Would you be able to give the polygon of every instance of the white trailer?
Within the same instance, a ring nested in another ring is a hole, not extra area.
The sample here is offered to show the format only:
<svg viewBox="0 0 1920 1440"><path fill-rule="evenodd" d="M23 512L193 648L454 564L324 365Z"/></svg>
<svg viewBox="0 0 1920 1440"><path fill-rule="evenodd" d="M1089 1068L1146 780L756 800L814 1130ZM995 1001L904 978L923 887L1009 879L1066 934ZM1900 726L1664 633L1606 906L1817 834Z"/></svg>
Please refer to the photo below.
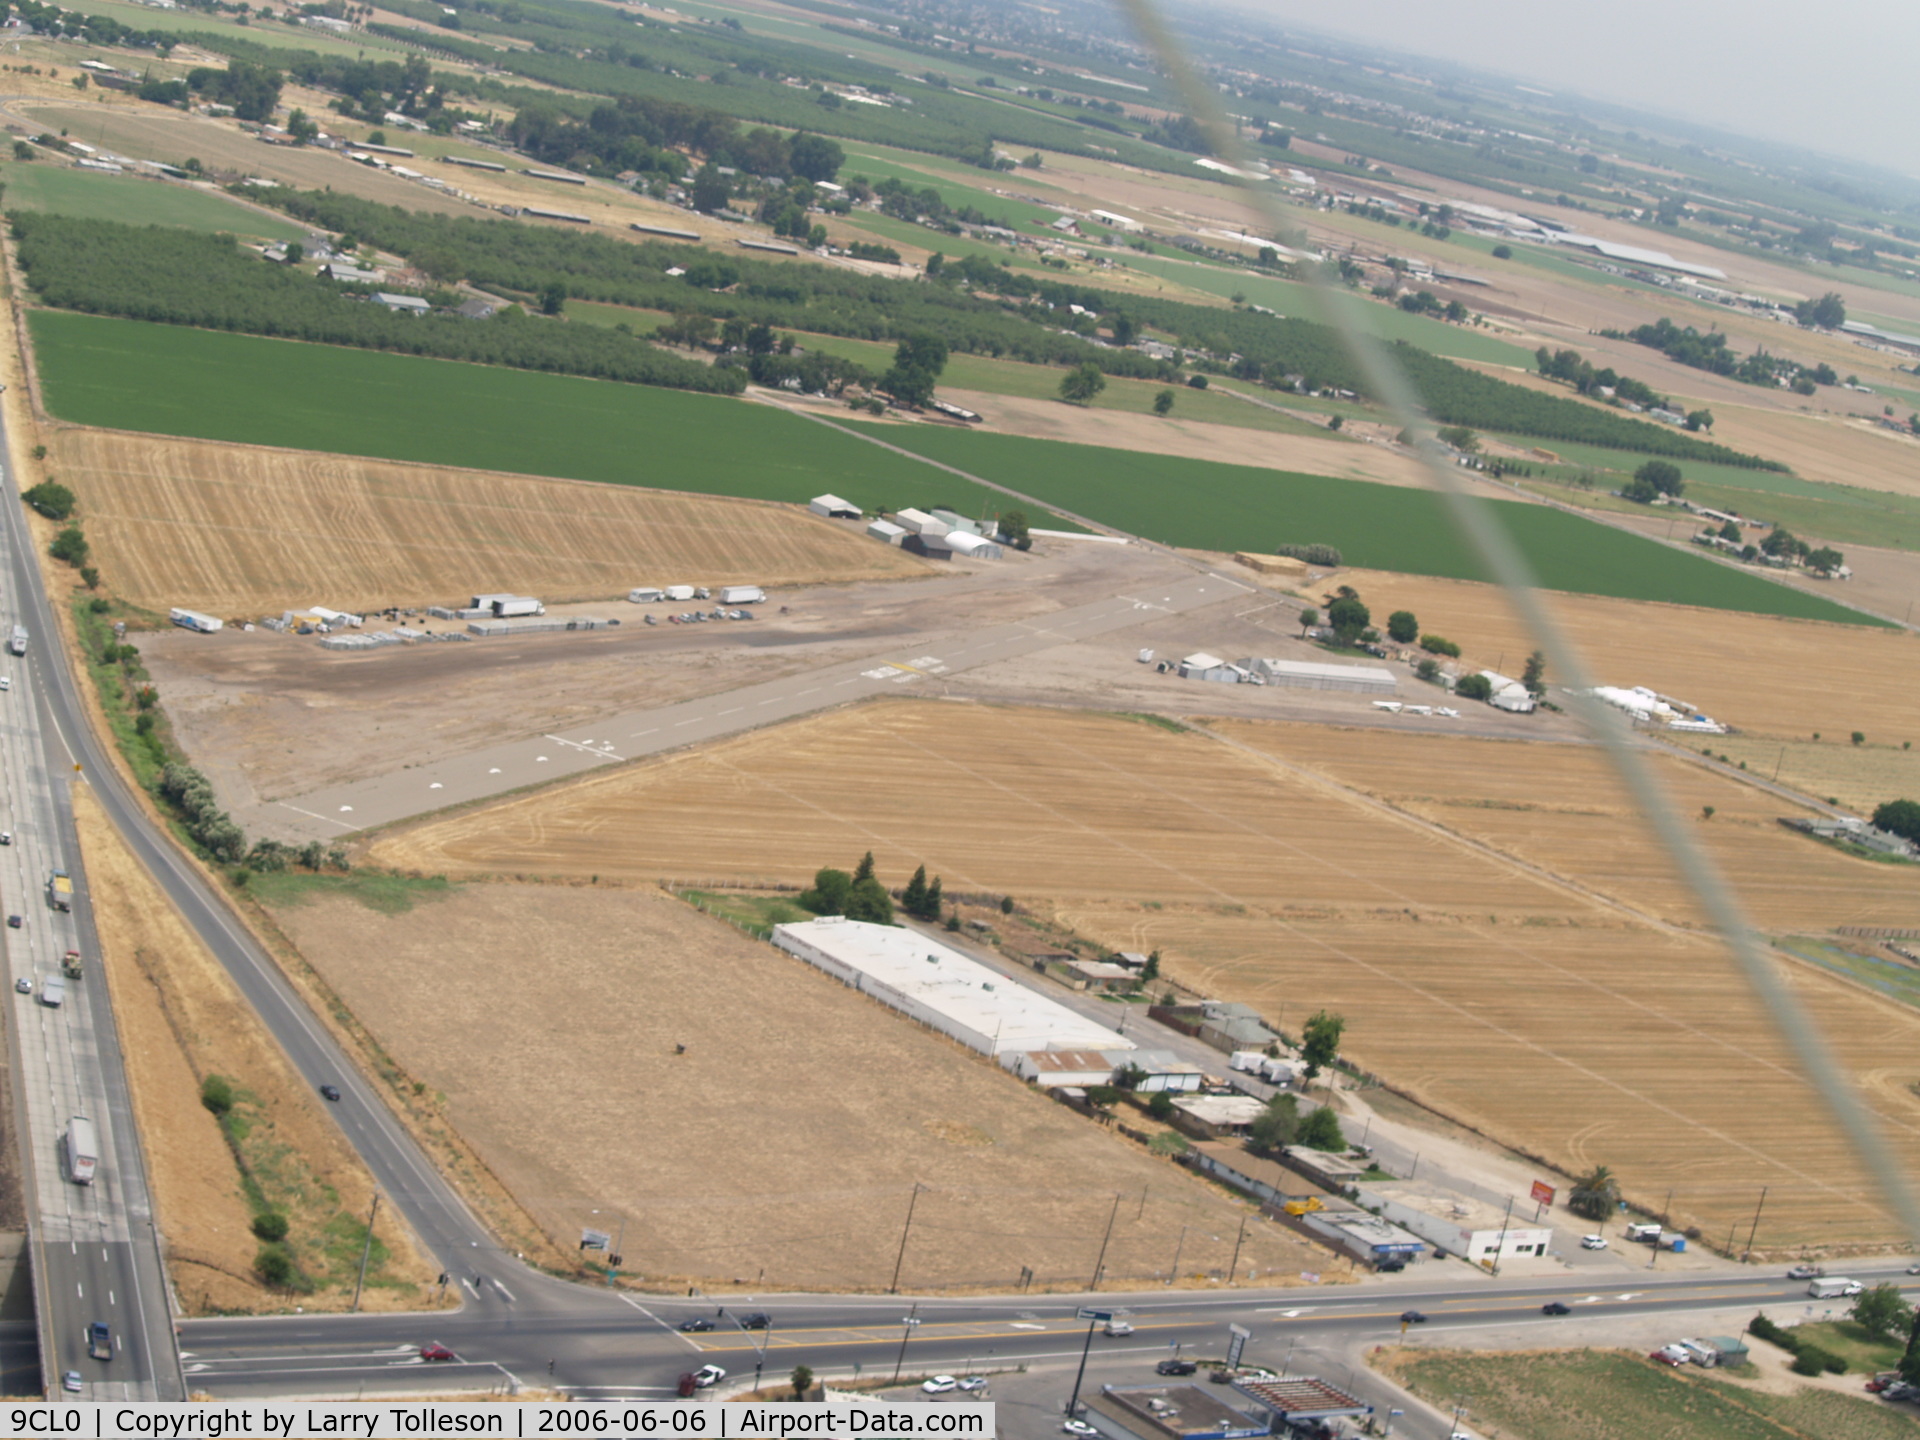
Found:
<svg viewBox="0 0 1920 1440"><path fill-rule="evenodd" d="M629 602L638 604L657 603L667 598L666 592L662 589L655 587L638 587L629 591L627 598Z"/></svg>
<svg viewBox="0 0 1920 1440"><path fill-rule="evenodd" d="M730 586L721 588L720 602L724 605L765 604L766 598L764 590L757 586Z"/></svg>
<svg viewBox="0 0 1920 1440"><path fill-rule="evenodd" d="M674 585L665 588L664 595L666 600L676 602L692 601L695 597L695 587L684 585Z"/></svg>
<svg viewBox="0 0 1920 1440"><path fill-rule="evenodd" d="M545 609L543 602L531 597L522 597L517 596L495 599L492 608L496 618L509 618L544 615Z"/></svg>
<svg viewBox="0 0 1920 1440"><path fill-rule="evenodd" d="M177 607L170 609L169 618L173 625L200 633L215 633L223 629L224 623L221 619L191 610Z"/></svg>
<svg viewBox="0 0 1920 1440"><path fill-rule="evenodd" d="M93 1125L87 1117L72 1117L63 1138L63 1158L69 1179L75 1184L93 1184L98 1163L98 1146Z"/></svg>
<svg viewBox="0 0 1920 1440"><path fill-rule="evenodd" d="M1258 1073L1265 1058L1264 1052L1257 1050L1233 1051L1230 1057L1230 1068L1236 1071Z"/></svg>

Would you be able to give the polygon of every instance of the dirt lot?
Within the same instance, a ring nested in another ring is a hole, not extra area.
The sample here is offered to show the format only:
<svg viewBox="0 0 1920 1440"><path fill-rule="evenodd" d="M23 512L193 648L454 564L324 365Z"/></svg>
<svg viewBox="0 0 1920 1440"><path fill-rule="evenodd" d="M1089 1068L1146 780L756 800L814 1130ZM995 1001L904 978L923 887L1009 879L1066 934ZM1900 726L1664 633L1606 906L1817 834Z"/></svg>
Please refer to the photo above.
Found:
<svg viewBox="0 0 1920 1440"><path fill-rule="evenodd" d="M1555 610L1599 683L1625 687L1641 685L1687 700L1721 721L1758 735L1805 737L1818 730L1831 740L1859 729L1878 741L1919 740L1920 637L1904 632L1602 598L1555 595ZM1466 668L1494 667L1516 674L1533 645L1497 588L1481 584L1351 570L1329 578L1322 590L1341 582L1356 587L1376 617L1404 608L1416 612L1424 631L1442 634L1462 645Z"/></svg>
<svg viewBox="0 0 1920 1440"><path fill-rule="evenodd" d="M879 1288L889 1281L913 1183L923 1183L900 1283L907 1290L1014 1284L1024 1264L1044 1286L1085 1286L1117 1193L1125 1195L1106 1262L1111 1280L1163 1275L1182 1224L1227 1239L1197 1257L1196 1270L1226 1266L1241 1208L1169 1163L1030 1091L982 1058L904 1020L809 967L654 890L479 884L390 916L334 896L280 909L275 918L405 1069L445 1095L445 1114L558 1242L570 1247L581 1225L624 1229L627 1266L651 1283L730 1283L816 1289ZM1278 1282L1326 1258L1275 1225L1253 1225L1241 1263Z"/></svg>
<svg viewBox="0 0 1920 1440"><path fill-rule="evenodd" d="M889 581L777 591L752 624L641 625L644 611L664 615L679 606L637 607L621 601L576 608L623 619L620 629L397 647L369 654L323 652L312 639L261 631L204 636L169 627L139 636L142 653L188 751L211 777L229 809L402 767L424 756L463 752L500 740L564 728L607 714L671 703L933 636L951 636L959 613L973 626L1010 622L1093 601L1167 569L1166 561L1130 547L1062 543L1054 552L1044 543L1036 551L995 564L944 566L911 585ZM864 540L857 542L883 554L899 552Z"/></svg>
<svg viewBox="0 0 1920 1440"><path fill-rule="evenodd" d="M340 1310L349 1304L372 1194L371 1182L351 1148L227 978L119 840L86 786L75 786L75 809L95 901L102 955L87 983L108 979L173 1286L188 1314ZM389 1206L379 1220L363 1310L419 1309L431 1305L434 1269ZM264 1204L289 1216L289 1246L316 1288L300 1295L270 1290L252 1272L260 1243L249 1230L252 1217ZM238 1097L234 1112L248 1121L244 1173L213 1114L201 1104L201 1084L212 1073L229 1079Z"/></svg>
<svg viewBox="0 0 1920 1440"><path fill-rule="evenodd" d="M925 575L926 563L793 507L640 489L88 430L58 431L48 467L78 494L99 567L124 599L159 612L180 605L224 616L255 616L313 603L351 610L460 601L479 583L556 600L621 597L636 583L799 584Z"/></svg>
<svg viewBox="0 0 1920 1440"><path fill-rule="evenodd" d="M1229 737L1255 736L1281 759L1111 716L900 702L833 714L378 840L374 858L427 872L808 877L816 867L875 851L882 880L898 885L922 861L953 891L1008 893L1114 948L1162 950L1171 973L1198 992L1253 1002L1281 1025L1325 1004L1349 1017L1349 1054L1447 1115L1569 1171L1596 1160L1614 1166L1637 1201L1658 1205L1668 1184L1679 1186L1674 1209L1719 1232L1767 1183L1770 1242L1820 1244L1891 1234L1782 1048L1716 947L1637 916L1685 907L1598 781L1592 755L1571 746L1508 747L1236 722ZM1920 921L1920 895L1902 875L1799 843L1770 822L1776 810L1727 781L1683 775L1684 803L1712 794L1714 849L1770 920L1799 926ZM1889 1133L1920 1138L1920 1105L1904 1084L1920 1078L1920 1017L1798 968L1791 981L1855 1072L1870 1078ZM1394 810L1342 781L1344 773L1408 803ZM966 802L928 804L927 776Z"/></svg>

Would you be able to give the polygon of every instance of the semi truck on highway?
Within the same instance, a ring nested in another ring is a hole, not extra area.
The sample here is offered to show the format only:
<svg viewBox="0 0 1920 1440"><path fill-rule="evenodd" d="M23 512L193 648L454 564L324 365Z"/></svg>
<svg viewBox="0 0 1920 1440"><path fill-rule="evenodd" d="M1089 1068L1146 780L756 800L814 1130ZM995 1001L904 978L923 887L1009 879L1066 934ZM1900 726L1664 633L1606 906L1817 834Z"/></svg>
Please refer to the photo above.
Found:
<svg viewBox="0 0 1920 1440"><path fill-rule="evenodd" d="M61 962L61 970L64 977L72 979L82 978L83 970L82 958L78 950L71 949L65 952Z"/></svg>
<svg viewBox="0 0 1920 1440"><path fill-rule="evenodd" d="M63 1140L64 1158L69 1179L76 1184L93 1184L98 1161L97 1142L93 1125L89 1118L76 1116L71 1119Z"/></svg>
<svg viewBox="0 0 1920 1440"><path fill-rule="evenodd" d="M55 909L63 912L70 911L72 906L73 886L70 876L64 870L54 870L47 883L47 892L49 904Z"/></svg>
<svg viewBox="0 0 1920 1440"><path fill-rule="evenodd" d="M7 648L10 653L16 656L24 656L27 652L29 636L26 628L17 624L13 626Z"/></svg>

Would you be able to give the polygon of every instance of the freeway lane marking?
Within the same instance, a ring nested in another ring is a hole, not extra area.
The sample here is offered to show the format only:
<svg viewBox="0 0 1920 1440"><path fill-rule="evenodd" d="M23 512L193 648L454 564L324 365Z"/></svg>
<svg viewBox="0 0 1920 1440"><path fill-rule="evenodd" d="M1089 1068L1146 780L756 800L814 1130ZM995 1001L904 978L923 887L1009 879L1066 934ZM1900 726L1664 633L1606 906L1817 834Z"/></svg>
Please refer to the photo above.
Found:
<svg viewBox="0 0 1920 1440"><path fill-rule="evenodd" d="M1009 1322L1009 1329L1028 1331L1044 1331L1047 1327L1039 1323Z"/></svg>

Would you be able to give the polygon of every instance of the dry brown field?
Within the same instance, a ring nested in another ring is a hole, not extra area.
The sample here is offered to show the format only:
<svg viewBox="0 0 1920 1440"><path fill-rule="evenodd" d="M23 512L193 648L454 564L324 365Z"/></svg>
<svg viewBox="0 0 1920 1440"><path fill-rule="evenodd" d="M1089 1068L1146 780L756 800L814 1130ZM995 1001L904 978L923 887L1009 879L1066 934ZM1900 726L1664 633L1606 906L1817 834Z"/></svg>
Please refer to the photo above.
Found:
<svg viewBox="0 0 1920 1440"><path fill-rule="evenodd" d="M373 857L407 869L641 878L665 874L806 879L819 864L848 864L871 848L889 884L923 862L953 892L1006 893L1112 947L1161 949L1171 974L1198 992L1257 1003L1272 1022L1293 1026L1324 1005L1349 1017L1348 1054L1439 1111L1563 1169L1607 1162L1643 1204L1678 1186L1674 1210L1720 1231L1768 1185L1769 1244L1824 1244L1891 1235L1826 1119L1719 948L1661 920L1687 910L1582 747L1432 740L1250 723L1221 727L1236 744L1102 715L896 701L830 715L395 834L374 844ZM1682 803L1717 805L1702 833L1768 922L1797 927L1920 921L1920 892L1888 869L1847 860L1772 825L1781 806L1751 798L1733 781L1679 771ZM1920 1138L1919 1016L1797 967L1791 982L1871 1094L1896 1145Z"/></svg>
<svg viewBox="0 0 1920 1440"><path fill-rule="evenodd" d="M76 785L74 805L93 894L101 951L83 983L109 985L173 1288L188 1314L345 1310L352 1296L353 1265L340 1269L337 1237L327 1229L366 1215L374 1189L358 1158L226 975L127 850L86 786ZM251 1268L261 1243L249 1232L252 1216L238 1164L213 1115L200 1103L201 1084L208 1074L222 1075L243 1093L241 1109L253 1126L248 1152L259 1189L291 1222L289 1242L302 1269L322 1282L316 1291L295 1295L262 1286ZM363 1310L421 1309L432 1305L434 1268L389 1206L375 1233L390 1255L370 1270Z"/></svg>
<svg viewBox="0 0 1920 1440"><path fill-rule="evenodd" d="M317 602L344 608L448 601L471 594L477 582L556 600L619 597L644 578L672 573L696 584L746 580L772 585L926 574L923 562L787 506L320 454L76 429L57 432L48 466L78 495L98 564L118 594L152 610L182 605L222 615L254 615Z"/></svg>
<svg viewBox="0 0 1920 1440"><path fill-rule="evenodd" d="M1855 748L1847 735L1831 734L1817 742L1809 739L1778 740L1762 736L1741 734L1712 738L1714 753L1726 755L1731 763L1745 763L1752 772L1790 785L1804 794L1830 799L1857 815L1868 816L1879 805L1893 799L1920 797L1920 750L1908 750L1897 744L1869 742Z"/></svg>
<svg viewBox="0 0 1920 1440"><path fill-rule="evenodd" d="M1640 684L1689 701L1723 722L1761 736L1842 739L1857 728L1878 743L1920 739L1920 636L1895 630L1784 619L1653 603L1560 594L1551 597L1556 613L1598 683L1627 687ZM1470 668L1495 667L1516 675L1534 644L1496 586L1370 571L1349 571L1326 582L1351 584L1378 618L1401 608L1416 612L1423 631L1446 636L1463 646L1462 664Z"/></svg>
<svg viewBox="0 0 1920 1440"><path fill-rule="evenodd" d="M405 1071L442 1094L441 1111L564 1250L584 1227L624 1232L625 1270L654 1283L877 1290L889 1284L914 1183L922 1184L899 1281L904 1290L1013 1285L1027 1265L1040 1286L1085 1287L1118 1195L1122 1199L1105 1265L1109 1280L1165 1277L1181 1227L1190 1224L1182 1275L1225 1269L1244 1209L1209 1185L1023 1086L989 1061L897 1016L812 968L656 890L475 883L392 916L334 896L276 908L275 920ZM1326 1254L1269 1222L1251 1224L1240 1264L1271 1284L1322 1267Z"/></svg>

